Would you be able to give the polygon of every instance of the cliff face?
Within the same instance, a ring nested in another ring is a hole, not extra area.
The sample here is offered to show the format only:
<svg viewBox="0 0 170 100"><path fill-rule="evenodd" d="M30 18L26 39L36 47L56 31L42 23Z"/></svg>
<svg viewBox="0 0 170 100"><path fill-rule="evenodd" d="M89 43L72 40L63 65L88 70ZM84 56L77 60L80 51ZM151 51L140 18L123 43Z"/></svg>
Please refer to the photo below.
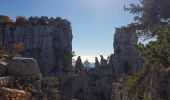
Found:
<svg viewBox="0 0 170 100"><path fill-rule="evenodd" d="M152 87L151 96L151 100L169 100L170 98L170 89L169 91L170 87L170 83L169 85L170 81L170 68L161 68L160 70L156 71L155 72L152 79Z"/></svg>
<svg viewBox="0 0 170 100"><path fill-rule="evenodd" d="M113 45L114 49L114 53L111 57L110 65L114 67L115 71L115 74L116 72L117 76L120 76L122 74L131 73L136 72L138 69L142 64L142 60L135 47L136 43L137 45L138 40L137 33L136 35L135 30L129 29L125 27L121 27L123 28L117 28L116 31L114 38L114 42Z"/></svg>
<svg viewBox="0 0 170 100"><path fill-rule="evenodd" d="M123 28L116 29L116 32L114 38L114 54L111 55L109 60L104 59L102 55L100 56L101 58L100 63L96 57L95 62L95 67L96 68L85 71L87 70L81 71L85 73L83 74L79 73L77 76L77 74L73 75L75 77L70 77L65 83L62 90L62 100L78 99L79 100L112 100L110 99L117 100L119 98L122 100L120 96L122 95L125 99L124 95L120 94L121 92L117 91L118 87L113 85L113 83L115 84L120 82L121 85L121 82L119 81L123 81L123 78L130 73L136 72L136 71L140 65L141 67L142 62L140 61L142 61L138 54L137 50L135 48L136 43L137 45L138 38L134 30L131 30L127 28L123 27ZM112 87L116 87L113 89L112 91ZM113 92L116 91L116 93ZM116 94L119 93L118 95Z"/></svg>
<svg viewBox="0 0 170 100"><path fill-rule="evenodd" d="M114 77L113 72L111 67L105 66L101 66L106 68L102 68L92 69L87 72L88 71L84 71L85 73L83 74L75 75L69 78L65 83L62 90L64 90L60 93L62 93L62 100L70 100L74 99L79 100L109 100L111 99L112 87L112 82L114 81Z"/></svg>
<svg viewBox="0 0 170 100"><path fill-rule="evenodd" d="M0 46L3 47L9 51L13 51L12 45L15 43L23 43L24 45L24 49L21 54L26 57L31 57L37 59L38 64L42 73L44 74L48 74L52 72L56 72L58 70L63 71L67 71L71 65L72 55L71 56L72 50L72 36L71 23L66 20L65 20L60 19L55 21L55 24L48 23L48 20L45 24L35 23L27 21L28 22L18 24L17 22L8 24L0 23Z"/></svg>

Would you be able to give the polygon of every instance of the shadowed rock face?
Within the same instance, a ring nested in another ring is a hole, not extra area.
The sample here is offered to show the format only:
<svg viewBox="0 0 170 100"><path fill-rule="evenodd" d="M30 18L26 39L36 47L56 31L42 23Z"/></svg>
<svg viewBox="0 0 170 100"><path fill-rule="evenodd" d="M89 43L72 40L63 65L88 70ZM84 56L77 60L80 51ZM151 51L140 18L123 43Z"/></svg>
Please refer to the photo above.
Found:
<svg viewBox="0 0 170 100"><path fill-rule="evenodd" d="M33 24L30 22L20 24L12 23L8 24L0 23L0 35L0 46L5 48L9 51L13 51L12 45L15 43L20 43L21 41L24 45L24 49L22 52L22 56L34 58L37 60L39 66L42 73L43 74L49 74L58 70L63 71L67 71L71 65L71 61L72 59L71 55L72 51L72 32L70 23L66 20L59 19L57 24Z"/></svg>
<svg viewBox="0 0 170 100"><path fill-rule="evenodd" d="M111 100L111 98L112 92L116 89L112 90L112 84L118 80L123 79L121 78L125 76L129 73L132 73L136 71L140 65L141 63L142 65L141 59L138 54L135 48L136 43L137 45L138 38L134 30L131 30L127 28L123 27L124 28L117 29L114 38L114 54L111 55L109 60L104 59L102 55L100 56L101 58L100 63L96 57L95 60L95 68L87 71L83 71L86 73L75 76L68 79L63 86L62 92L62 100L78 99L79 100Z"/></svg>
<svg viewBox="0 0 170 100"><path fill-rule="evenodd" d="M8 63L7 68L8 75L16 77L20 77L27 78L29 76L40 78L41 76L41 74L38 67L36 60L32 58L15 58L11 59L8 59L7 62Z"/></svg>
<svg viewBox="0 0 170 100"><path fill-rule="evenodd" d="M151 95L152 99L150 100L169 100L170 98L170 83L169 85L170 81L170 68L161 68L160 70L156 71L155 71L152 81L152 89L154 90L150 91L153 93Z"/></svg>
<svg viewBox="0 0 170 100"><path fill-rule="evenodd" d="M142 63L142 59L141 59L139 54L138 53L136 48L135 47L136 43L137 45L138 40L137 33L136 35L135 30L124 27L120 28L117 28L116 31L114 38L114 42L113 45L114 49L114 53L111 57L110 65L113 66L114 66L115 71L118 77L119 76L121 75L122 72L122 74L127 73L132 73L137 71L140 66L141 68Z"/></svg>
<svg viewBox="0 0 170 100"><path fill-rule="evenodd" d="M15 84L12 81L19 79L23 80L23 82L33 81L32 82L32 83L36 88L39 91L41 91L41 84L40 80L42 77L41 73L40 72L39 68L35 59L31 58L15 58L11 59L6 59L2 62L6 62L6 65L4 65L0 64L1 68L1 69L5 69L4 71L6 72L0 72L1 78L3 80L2 76L3 77L11 83L9 84ZM9 75L9 79L8 77Z"/></svg>

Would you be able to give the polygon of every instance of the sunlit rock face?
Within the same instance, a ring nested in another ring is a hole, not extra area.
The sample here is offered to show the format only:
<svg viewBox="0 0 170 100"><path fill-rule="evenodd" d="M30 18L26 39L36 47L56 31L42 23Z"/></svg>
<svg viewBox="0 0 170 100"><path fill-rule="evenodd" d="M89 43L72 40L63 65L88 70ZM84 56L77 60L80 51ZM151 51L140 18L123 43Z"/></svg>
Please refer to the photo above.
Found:
<svg viewBox="0 0 170 100"><path fill-rule="evenodd" d="M118 76L122 73L132 73L138 70L139 67L141 66L142 62L140 55L138 53L137 49L135 47L136 43L137 45L138 40L137 33L136 35L135 30L129 28L123 27L121 28L117 28L116 31L114 38L114 42L113 45L114 49L114 53L111 57L110 65L114 67L115 71L115 74L116 72Z"/></svg>
<svg viewBox="0 0 170 100"><path fill-rule="evenodd" d="M50 74L50 73L58 71L58 70L63 71L67 71L71 65L71 61L72 59L71 55L72 49L72 36L71 23L66 20L64 20L60 18L59 18L54 21L56 23L51 24L49 20L48 20L44 23L38 23L27 21L23 23L19 23L15 22L11 23L0 23L0 46L3 47L9 51L13 51L12 45L15 43L23 43L24 45L24 50L21 52L22 56L35 58L37 61L41 71L44 74Z"/></svg>

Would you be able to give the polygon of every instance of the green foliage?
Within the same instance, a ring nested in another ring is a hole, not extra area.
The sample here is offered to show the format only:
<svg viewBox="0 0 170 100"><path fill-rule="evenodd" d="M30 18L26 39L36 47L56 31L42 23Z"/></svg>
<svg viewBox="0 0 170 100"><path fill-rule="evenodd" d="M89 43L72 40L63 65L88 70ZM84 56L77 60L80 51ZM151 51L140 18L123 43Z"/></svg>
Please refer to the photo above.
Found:
<svg viewBox="0 0 170 100"><path fill-rule="evenodd" d="M139 44L138 47L138 48L141 52L143 58L145 62L145 64L150 65L150 64L154 64L155 62L159 64L160 66L169 67L170 63L170 44L169 46L170 42L170 26L166 25L168 26L159 26L158 29L160 30L157 30L157 41L150 42L150 43L145 46L143 44Z"/></svg>
<svg viewBox="0 0 170 100"><path fill-rule="evenodd" d="M129 77L126 84L128 92L131 97L135 95L143 98L142 100L144 100L150 96L146 96L147 93L148 95L151 91L152 87L152 78L154 74L155 71L158 70L163 67L170 67L170 31L170 26L168 25L164 26L158 26L156 30L157 30L157 41L153 41L146 45L146 46L142 44L139 44L137 47L141 54L143 58L144 62L144 67L135 74L135 78L133 77Z"/></svg>
<svg viewBox="0 0 170 100"><path fill-rule="evenodd" d="M42 84L42 88L43 92L47 94L47 96L48 100L61 100L60 92L59 89L59 85L58 78L55 76L45 76L47 77L43 77Z"/></svg>
<svg viewBox="0 0 170 100"><path fill-rule="evenodd" d="M125 7L125 10L130 12L131 13L137 15L134 18L135 22L132 24L140 31L138 32L143 34L141 35L155 35L155 34L154 30L153 30L155 26L159 25L163 25L170 24L169 20L170 16L169 8L170 4L170 0L140 0L140 4L130 4L130 8Z"/></svg>
<svg viewBox="0 0 170 100"><path fill-rule="evenodd" d="M145 37L143 38L156 36L157 40L153 41L146 45L141 44L137 45L138 50L139 50L144 61L144 66L135 74L129 77L128 78L125 87L129 93L129 97L138 97L142 99L140 100L149 100L150 98L150 94L152 90L152 79L155 71L158 70L163 67L165 68L170 67L170 25L169 21L170 17L170 13L168 10L170 5L170 1L168 0L140 0L140 4L137 5L133 4L130 5L130 9L125 7L125 10L127 10L131 13L136 15L136 17L134 17L135 22L131 24L130 23L130 27L135 28L139 34L138 35Z"/></svg>

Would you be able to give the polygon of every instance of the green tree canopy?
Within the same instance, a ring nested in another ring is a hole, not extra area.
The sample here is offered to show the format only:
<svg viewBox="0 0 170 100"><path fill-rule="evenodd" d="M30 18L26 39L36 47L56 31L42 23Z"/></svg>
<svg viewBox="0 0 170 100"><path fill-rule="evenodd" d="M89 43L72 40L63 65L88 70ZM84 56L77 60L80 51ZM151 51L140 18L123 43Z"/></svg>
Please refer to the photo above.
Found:
<svg viewBox="0 0 170 100"><path fill-rule="evenodd" d="M143 34L147 35L145 34L150 35L156 34L155 30L153 29L156 29L152 27L155 27L157 25L165 25L170 24L170 14L169 10L170 6L170 0L140 0L140 4L133 4L135 3L130 4L130 8L125 7L125 11L129 11L131 13L137 15L134 17L135 23L134 21L133 26L137 26L136 27L139 31L141 33L145 33Z"/></svg>

